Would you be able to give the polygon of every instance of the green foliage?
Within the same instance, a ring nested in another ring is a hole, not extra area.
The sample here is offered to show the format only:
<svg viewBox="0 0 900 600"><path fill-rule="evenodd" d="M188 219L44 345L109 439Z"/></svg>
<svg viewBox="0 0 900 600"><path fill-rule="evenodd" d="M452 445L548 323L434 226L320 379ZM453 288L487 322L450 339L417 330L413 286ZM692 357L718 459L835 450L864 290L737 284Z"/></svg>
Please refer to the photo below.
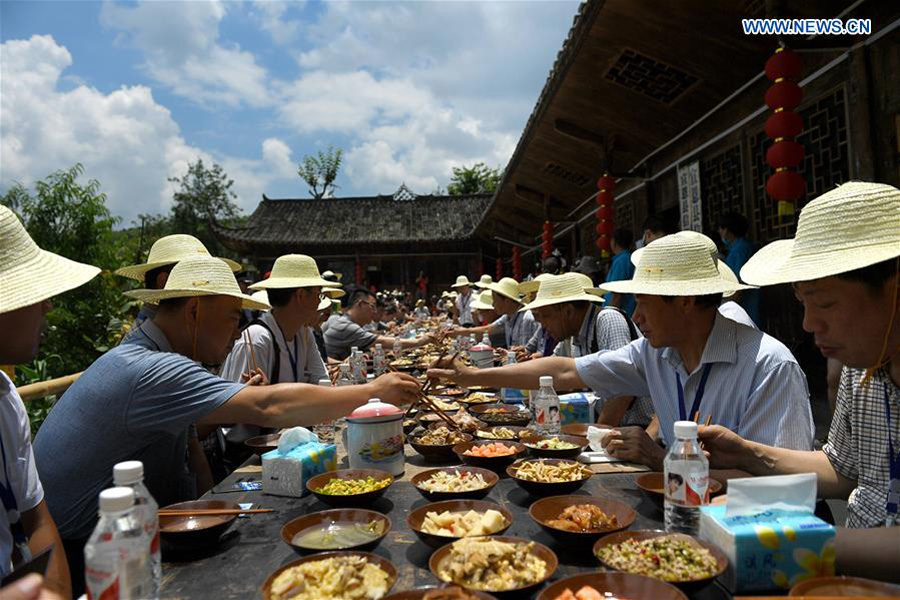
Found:
<svg viewBox="0 0 900 600"><path fill-rule="evenodd" d="M310 195L316 199L321 199L338 187L333 183L336 179L341 165L343 153L341 149L336 149L330 146L326 152L320 150L315 156L306 154L298 169L298 175L308 184Z"/></svg>
<svg viewBox="0 0 900 600"><path fill-rule="evenodd" d="M453 174L447 188L448 194L452 196L488 193L494 193L502 180L503 172L498 168L491 168L482 163L477 163L470 167L455 167L451 170Z"/></svg>
<svg viewBox="0 0 900 600"><path fill-rule="evenodd" d="M57 355L49 355L44 358L35 359L30 365L16 365L16 386L22 386L34 383L39 383L52 378L50 366L51 362L60 362L61 358ZM32 437L35 436L40 426L44 421L57 400L55 394L44 398L29 401L26 405L27 412L30 420Z"/></svg>
<svg viewBox="0 0 900 600"><path fill-rule="evenodd" d="M170 233L185 233L197 237L213 255L220 256L224 254L225 250L215 237L210 228L210 219L229 223L240 217L241 211L235 201L237 196L231 189L234 182L227 176L221 166L215 163L208 169L200 158L189 165L187 173L181 177L168 178L170 182L178 184L179 188L174 194L172 210L167 224L168 230L163 235ZM166 228L165 219L151 217L151 225L162 232Z"/></svg>

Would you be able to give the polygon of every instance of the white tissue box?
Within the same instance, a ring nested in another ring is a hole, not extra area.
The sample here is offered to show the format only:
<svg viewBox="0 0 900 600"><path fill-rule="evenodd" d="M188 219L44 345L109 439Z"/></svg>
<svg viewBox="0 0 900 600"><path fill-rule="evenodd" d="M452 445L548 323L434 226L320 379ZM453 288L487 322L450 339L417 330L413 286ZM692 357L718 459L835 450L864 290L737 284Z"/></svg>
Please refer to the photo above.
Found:
<svg viewBox="0 0 900 600"><path fill-rule="evenodd" d="M284 453L277 449L262 455L262 480L264 493L283 496L300 497L308 493L306 482L314 476L331 470L335 470L337 465L336 445L330 444L323 444L316 442L309 442L295 447Z"/></svg>

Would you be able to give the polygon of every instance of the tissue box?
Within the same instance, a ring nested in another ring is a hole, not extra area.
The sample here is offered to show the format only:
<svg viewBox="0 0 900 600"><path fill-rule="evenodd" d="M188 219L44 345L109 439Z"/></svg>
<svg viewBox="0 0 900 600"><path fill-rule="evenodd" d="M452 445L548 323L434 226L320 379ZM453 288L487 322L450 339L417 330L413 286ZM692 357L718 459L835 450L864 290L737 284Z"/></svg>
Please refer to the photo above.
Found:
<svg viewBox="0 0 900 600"><path fill-rule="evenodd" d="M835 529L829 524L810 513L775 509L747 515L726 516L726 505L712 505L701 507L700 537L718 546L728 556L730 563L727 571L719 579L732 592L783 591L806 579L834 575L835 547Z"/></svg>
<svg viewBox="0 0 900 600"><path fill-rule="evenodd" d="M560 402L561 408L560 417L560 421L563 425L571 423L594 423L593 410L594 398L592 394L580 393L569 393L560 396Z"/></svg>
<svg viewBox="0 0 900 600"><path fill-rule="evenodd" d="M524 400L528 397L528 390L524 390L512 388L503 388L500 393L500 400L507 404L513 404L520 405L524 404Z"/></svg>
<svg viewBox="0 0 900 600"><path fill-rule="evenodd" d="M307 493L306 482L314 476L337 468L337 457L336 446L332 444L323 444L316 442L309 442L292 448L286 454L277 449L262 455L262 473L263 491L269 494L285 496L300 497Z"/></svg>

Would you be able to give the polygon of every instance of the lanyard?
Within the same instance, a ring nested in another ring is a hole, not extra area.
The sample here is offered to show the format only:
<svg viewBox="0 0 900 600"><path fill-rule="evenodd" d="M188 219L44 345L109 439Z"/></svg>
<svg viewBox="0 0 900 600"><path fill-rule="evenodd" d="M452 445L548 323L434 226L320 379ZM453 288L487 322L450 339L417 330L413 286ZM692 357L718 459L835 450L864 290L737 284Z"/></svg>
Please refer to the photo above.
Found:
<svg viewBox="0 0 900 600"><path fill-rule="evenodd" d="M890 400L887 383L884 383L883 387L884 393L889 449L890 478L888 488L886 508L886 526L891 526L896 523L898 516L898 504L900 504L900 452L895 453L891 431Z"/></svg>
<svg viewBox="0 0 900 600"><path fill-rule="evenodd" d="M298 371L298 360L299 356L298 345L298 336L303 334L302 330L296 334L294 338L294 353L292 354L289 347L286 342L285 349L289 357L289 360L293 375L293 382L299 382ZM271 382L275 384L279 382Z"/></svg>
<svg viewBox="0 0 900 600"><path fill-rule="evenodd" d="M680 420L685 421L698 412L702 399L705 390L705 386L713 363L707 363L704 367L700 382L696 393L690 413L685 414L684 391L681 381L680 376L676 370L676 378L678 397L678 404Z"/></svg>
<svg viewBox="0 0 900 600"><path fill-rule="evenodd" d="M16 547L19 551L23 561L27 561L31 559L31 555L27 545L28 539L23 526L18 508L18 504L12 489L12 481L8 471L7 460L5 454L5 449L2 438L0 438L0 457L2 457L3 465L4 482L0 482L0 499L6 512L12 536Z"/></svg>
<svg viewBox="0 0 900 600"><path fill-rule="evenodd" d="M599 343L597 339L597 326L596 322L597 314L597 308L592 304L589 309L586 321L582 328L582 340L584 338L585 346L582 350L582 355L594 354L599 351Z"/></svg>

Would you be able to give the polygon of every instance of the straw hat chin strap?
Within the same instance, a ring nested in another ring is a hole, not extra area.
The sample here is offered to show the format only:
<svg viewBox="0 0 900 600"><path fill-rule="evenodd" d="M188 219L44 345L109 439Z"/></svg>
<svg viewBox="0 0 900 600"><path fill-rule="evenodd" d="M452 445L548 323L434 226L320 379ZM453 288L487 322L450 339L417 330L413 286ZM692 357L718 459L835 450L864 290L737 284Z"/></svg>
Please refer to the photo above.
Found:
<svg viewBox="0 0 900 600"><path fill-rule="evenodd" d="M883 346L879 358L874 366L867 369L864 376L861 381L861 387L867 386L872 376L878 369L883 367L890 363L895 356L900 352L900 346L888 355L888 349L890 338L898 309L898 292L900 292L900 257L897 256L895 274L897 278L894 286L890 314L890 319L885 332L883 342Z"/></svg>

